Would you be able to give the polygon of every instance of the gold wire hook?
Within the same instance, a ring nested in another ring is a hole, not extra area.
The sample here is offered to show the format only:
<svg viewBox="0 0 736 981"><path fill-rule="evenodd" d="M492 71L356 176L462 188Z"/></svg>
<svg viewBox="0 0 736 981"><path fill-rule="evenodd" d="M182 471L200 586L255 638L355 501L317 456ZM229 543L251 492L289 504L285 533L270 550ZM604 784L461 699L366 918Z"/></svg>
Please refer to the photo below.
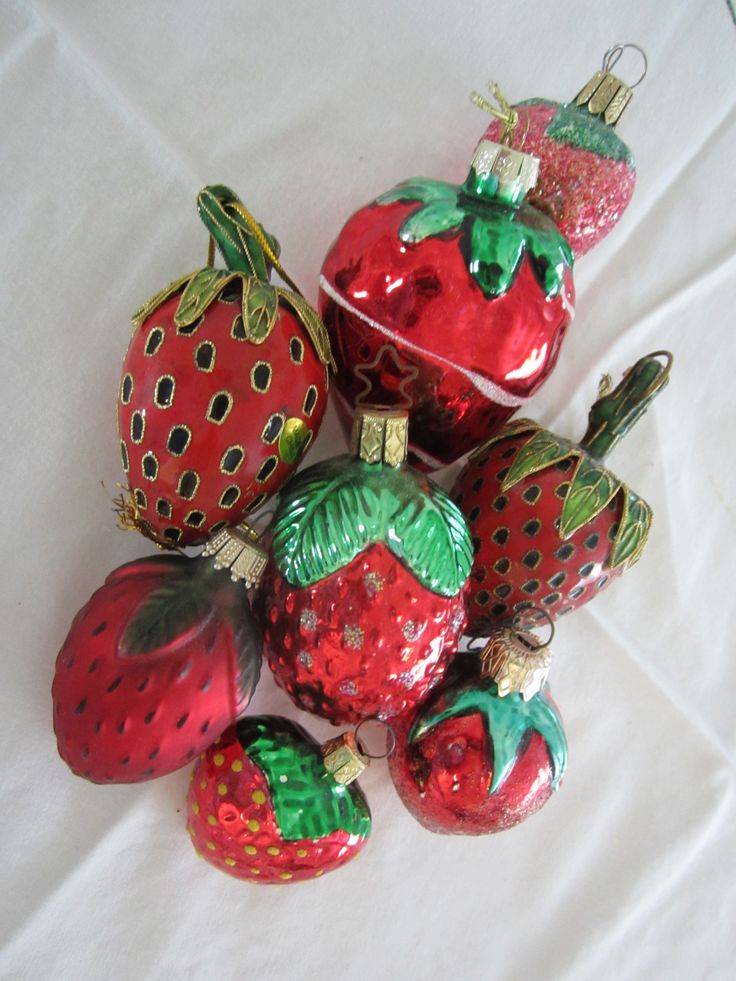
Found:
<svg viewBox="0 0 736 981"><path fill-rule="evenodd" d="M488 81L487 86L498 104L499 108L494 107L490 102L477 92L471 92L470 98L474 105L482 109L501 121L503 125L499 143L511 147L515 128L518 124L519 118L518 112L512 108L496 81Z"/></svg>
<svg viewBox="0 0 736 981"><path fill-rule="evenodd" d="M630 89L634 89L643 81L647 74L648 70L648 60L645 52L639 45L632 43L617 43L612 46L604 53L602 61L602 71L606 73L610 72L618 62L626 49L631 49L637 51L641 56L643 60L643 70L638 80L632 84L626 86Z"/></svg>

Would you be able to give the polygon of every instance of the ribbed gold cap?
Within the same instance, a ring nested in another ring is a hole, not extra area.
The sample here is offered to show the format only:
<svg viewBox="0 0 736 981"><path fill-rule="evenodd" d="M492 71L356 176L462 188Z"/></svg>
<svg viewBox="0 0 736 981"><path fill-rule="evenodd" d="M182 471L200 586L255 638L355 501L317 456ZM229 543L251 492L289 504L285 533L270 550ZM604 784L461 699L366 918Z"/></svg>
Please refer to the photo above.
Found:
<svg viewBox="0 0 736 981"><path fill-rule="evenodd" d="M367 463L384 463L393 467L399 466L406 460L408 444L408 413L403 410L391 409L374 406L356 407L351 440L351 452Z"/></svg>
<svg viewBox="0 0 736 981"><path fill-rule="evenodd" d="M345 785L350 783L358 777L371 762L359 749L354 732L345 732L340 735L326 742L321 746L321 750L325 766L337 782Z"/></svg>
<svg viewBox="0 0 736 981"><path fill-rule="evenodd" d="M602 70L598 70L575 97L574 104L578 107L585 107L594 116L601 117L606 124L613 126L617 123L633 96L633 90L616 76L609 72Z"/></svg>
<svg viewBox="0 0 736 981"><path fill-rule="evenodd" d="M503 697L513 692L521 694L522 698L527 701L542 689L546 681L551 666L552 656L550 649L544 645L530 632L508 628L502 628L494 632L481 654L481 665L482 673L496 682L499 696Z"/></svg>
<svg viewBox="0 0 736 981"><path fill-rule="evenodd" d="M246 523L235 527L225 528L214 536L203 549L202 555L206 557L214 557L214 565L217 570L229 568L231 579L235 581L242 580L248 589L259 585L268 561L268 552L259 544L257 535Z"/></svg>

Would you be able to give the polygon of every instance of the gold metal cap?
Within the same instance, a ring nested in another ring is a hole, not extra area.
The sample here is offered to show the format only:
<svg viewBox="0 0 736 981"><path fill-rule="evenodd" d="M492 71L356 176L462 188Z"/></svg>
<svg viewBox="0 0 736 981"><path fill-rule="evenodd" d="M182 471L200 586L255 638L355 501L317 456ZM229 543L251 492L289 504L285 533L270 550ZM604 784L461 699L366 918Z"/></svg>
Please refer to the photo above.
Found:
<svg viewBox="0 0 736 981"><path fill-rule="evenodd" d="M370 763L370 759L361 752L358 746L355 732L345 732L340 735L324 743L321 747L321 751L326 769L330 772L336 781L344 785L351 783L365 770Z"/></svg>
<svg viewBox="0 0 736 981"><path fill-rule="evenodd" d="M614 44L604 55L601 70L597 71L576 96L574 103L577 107L586 108L594 116L602 118L606 124L614 127L633 97L633 89L642 82L647 73L648 65L646 54L636 43ZM632 84L626 84L611 72L613 68L627 49L637 51L642 60L643 66L640 77Z"/></svg>
<svg viewBox="0 0 736 981"><path fill-rule="evenodd" d="M356 407L351 440L351 452L367 463L384 463L393 467L399 466L406 460L408 444L408 413L404 410L391 409L374 406Z"/></svg>
<svg viewBox="0 0 736 981"><path fill-rule="evenodd" d="M543 644L530 632L511 628L501 628L492 635L480 656L483 674L496 682L499 696L503 697L513 692L519 693L526 702L542 689L547 679L551 665L552 657L550 649Z"/></svg>
<svg viewBox="0 0 736 981"><path fill-rule="evenodd" d="M536 185L539 171L539 161L536 157L505 145L488 140L482 140L476 149L471 166L479 178L495 177L498 181L498 193L515 199L521 198Z"/></svg>
<svg viewBox="0 0 736 981"><path fill-rule="evenodd" d="M248 589L259 585L268 561L268 553L259 543L257 534L245 523L238 526L224 529L215 535L207 544L201 554L206 557L214 557L214 565L217 570L229 568L231 579L235 581L242 580Z"/></svg>

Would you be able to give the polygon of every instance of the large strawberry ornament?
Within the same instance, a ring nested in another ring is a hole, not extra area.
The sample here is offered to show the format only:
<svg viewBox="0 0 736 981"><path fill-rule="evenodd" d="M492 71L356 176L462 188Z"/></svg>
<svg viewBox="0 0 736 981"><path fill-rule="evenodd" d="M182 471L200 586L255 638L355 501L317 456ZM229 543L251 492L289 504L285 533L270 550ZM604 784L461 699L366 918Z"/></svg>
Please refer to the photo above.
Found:
<svg viewBox="0 0 736 981"><path fill-rule="evenodd" d="M54 726L60 755L75 773L97 783L132 783L161 776L188 764L245 711L260 675L261 632L250 611L245 587L254 585L265 567L266 555L246 529L222 531L202 556L193 559L178 555L157 555L126 564L112 572L75 618L57 660L52 690Z"/></svg>
<svg viewBox="0 0 736 981"><path fill-rule="evenodd" d="M351 736L321 746L299 725L282 717L256 716L243 719L204 754L193 771L187 802L187 827L199 854L214 866L236 877L256 883L283 883L310 880L343 865L360 852L371 831L371 815L366 799L353 779L367 764Z"/></svg>
<svg viewBox="0 0 736 981"><path fill-rule="evenodd" d="M352 215L324 260L321 278L320 308L330 336L338 370L336 382L338 405L346 418L363 402L409 406L411 460L430 468L452 463L507 420L545 381L556 362L563 336L573 314L572 251L552 221L523 200L536 179L537 160L497 143L482 141L476 152L467 178L462 186L425 178L410 179Z"/></svg>
<svg viewBox="0 0 736 981"><path fill-rule="evenodd" d="M541 808L560 784L567 763L567 744L560 716L545 683L550 653L530 635L504 630L492 636L480 662L470 656L460 657L445 680L411 719L401 721L395 751L389 758L390 774L405 806L424 827L439 833L478 835L504 830L516 825Z"/></svg>
<svg viewBox="0 0 736 981"><path fill-rule="evenodd" d="M268 282L272 265L285 277L277 257L278 245L251 217L234 193L224 186L211 186L200 192L197 203L201 217L227 263L226 270L207 266L176 281L148 301L133 317L134 331L123 367L118 406L118 420L123 464L129 483L134 524L151 539L168 546L195 544L260 507L293 471L320 425L326 405L329 342L319 317L299 293Z"/></svg>
<svg viewBox="0 0 736 981"><path fill-rule="evenodd" d="M657 352L640 359L612 392L607 390L609 378L590 411L588 430L579 444L555 435L529 419L513 422L479 448L459 476L451 494L467 517L476 553L469 588L468 633L485 634L492 626L536 605L555 619L591 600L638 560L645 546L653 515L648 505L602 464L605 456L628 431L668 381L673 356L667 352Z"/></svg>
<svg viewBox="0 0 736 981"><path fill-rule="evenodd" d="M334 458L311 467L294 477L281 494L273 525L273 560L266 574L259 601L263 619L268 660L278 682L300 707L337 723L376 717L386 720L412 708L442 676L465 621L464 589L472 561L470 538L462 514L438 486L405 464L407 422L405 413L361 409L356 417L353 455Z"/></svg>
<svg viewBox="0 0 736 981"><path fill-rule="evenodd" d="M514 145L540 159L539 181L529 194L529 202L554 220L578 259L603 239L621 218L633 195L636 179L635 163L631 151L613 129L632 97L632 89L610 72L624 48L637 46L617 45L604 55L603 65L570 103L561 104L552 100L536 98L527 100L511 107L518 119L514 134ZM504 124L497 120L490 124L482 139L499 140ZM472 100L496 114L496 110L475 93Z"/></svg>

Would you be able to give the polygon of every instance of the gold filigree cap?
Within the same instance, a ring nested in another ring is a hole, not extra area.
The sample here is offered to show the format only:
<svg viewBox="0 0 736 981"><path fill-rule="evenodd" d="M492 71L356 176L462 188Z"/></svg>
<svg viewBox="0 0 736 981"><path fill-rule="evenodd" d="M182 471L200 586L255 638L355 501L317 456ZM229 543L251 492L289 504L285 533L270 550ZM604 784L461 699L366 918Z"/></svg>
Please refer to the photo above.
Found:
<svg viewBox="0 0 736 981"><path fill-rule="evenodd" d="M514 199L521 198L536 185L539 171L539 160L532 155L502 144L487 140L481 140L477 147L470 166L479 178L495 177L498 182L498 193L512 196Z"/></svg>
<svg viewBox="0 0 736 981"><path fill-rule="evenodd" d="M359 748L355 732L345 732L340 735L324 743L321 747L321 751L326 769L330 772L337 782L346 785L352 782L366 769L370 762L370 758L363 754Z"/></svg>
<svg viewBox="0 0 736 981"><path fill-rule="evenodd" d="M405 410L391 409L378 406L361 406L356 408L351 439L351 452L366 463L384 463L393 467L398 467L406 460L408 445L408 414Z"/></svg>
<svg viewBox="0 0 736 981"><path fill-rule="evenodd" d="M542 643L530 632L512 628L502 628L494 632L480 655L482 673L496 682L499 696L503 697L513 692L519 693L526 702L541 690L546 682L551 665L552 657L550 649Z"/></svg>
<svg viewBox="0 0 736 981"><path fill-rule="evenodd" d="M268 561L268 552L259 544L258 535L245 523L235 527L225 528L214 536L206 545L201 554L205 557L213 557L216 570L229 568L231 579L235 581L243 580L247 589L259 585Z"/></svg>

